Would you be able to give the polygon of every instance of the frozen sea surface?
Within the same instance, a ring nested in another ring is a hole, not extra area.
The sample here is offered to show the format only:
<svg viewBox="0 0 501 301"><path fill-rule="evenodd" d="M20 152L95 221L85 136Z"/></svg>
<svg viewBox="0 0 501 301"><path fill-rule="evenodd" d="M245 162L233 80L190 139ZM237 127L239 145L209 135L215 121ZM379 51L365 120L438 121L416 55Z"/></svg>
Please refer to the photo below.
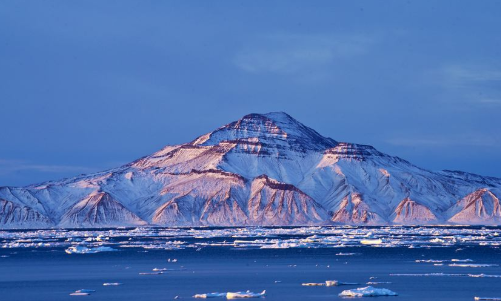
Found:
<svg viewBox="0 0 501 301"><path fill-rule="evenodd" d="M499 228L491 227L305 227L301 228L187 228L183 229L149 228L78 230L0 231L0 300L172 300L176 298L194 300L191 296L211 292L246 291L259 292L266 290L266 300L343 300L338 296L343 290L367 286L366 282L377 288L386 288L398 293L398 297L378 297L378 299L407 300L474 300L474 296L501 297L501 256ZM118 251L87 254L68 254L64 251L73 246L84 246L89 248L110 247ZM332 280L361 284L357 286L302 286L302 283L324 283ZM69 296L79 289L96 290L87 296ZM383 244L367 245L359 243L364 239L381 239ZM122 283L117 286L104 286L103 283ZM462 267L454 266L460 263L467 263Z"/></svg>

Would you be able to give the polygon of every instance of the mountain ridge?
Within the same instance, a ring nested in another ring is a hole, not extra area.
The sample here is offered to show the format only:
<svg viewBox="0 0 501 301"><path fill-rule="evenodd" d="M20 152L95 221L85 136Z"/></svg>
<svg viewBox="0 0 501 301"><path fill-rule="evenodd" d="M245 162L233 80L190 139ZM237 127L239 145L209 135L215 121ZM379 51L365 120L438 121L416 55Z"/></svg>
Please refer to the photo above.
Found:
<svg viewBox="0 0 501 301"><path fill-rule="evenodd" d="M499 224L501 220L499 201L501 194L501 179L457 171L428 171L401 158L383 153L369 145L341 142L323 136L282 111L263 114L249 114L187 143L165 147L154 153L119 167L96 173L20 187L0 187L0 228L134 226L147 225L170 226L191 226L214 225L229 226L339 224L372 225L401 224Z"/></svg>

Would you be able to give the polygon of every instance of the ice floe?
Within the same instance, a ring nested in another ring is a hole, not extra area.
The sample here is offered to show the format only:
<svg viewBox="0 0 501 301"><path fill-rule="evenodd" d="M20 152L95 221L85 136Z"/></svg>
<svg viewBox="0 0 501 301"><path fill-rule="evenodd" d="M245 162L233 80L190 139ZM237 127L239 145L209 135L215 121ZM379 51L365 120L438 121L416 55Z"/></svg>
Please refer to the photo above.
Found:
<svg viewBox="0 0 501 301"><path fill-rule="evenodd" d="M112 283L103 283L103 286L118 286L123 284L121 283L116 282Z"/></svg>
<svg viewBox="0 0 501 301"><path fill-rule="evenodd" d="M360 283L342 282L341 282L337 280L326 280L325 282L319 283L302 283L302 286L325 286L329 287L332 286L351 285L357 285Z"/></svg>
<svg viewBox="0 0 501 301"><path fill-rule="evenodd" d="M110 247L102 246L94 248L89 248L85 246L83 246L77 245L79 246L73 246L66 249L65 252L68 254L92 254L102 252L106 252L115 251L117 250Z"/></svg>
<svg viewBox="0 0 501 301"><path fill-rule="evenodd" d="M476 227L424 226L390 226L369 228L350 226L317 226L313 227L278 227L264 228L260 227L212 228L163 228L148 227L88 230L84 229L67 230L63 229L29 230L24 231L0 230L0 248L67 248L71 254L78 253L84 247L93 250L102 247L107 247L115 249L124 248L139 248L145 250L179 250L190 248L197 250L207 247L222 247L238 249L341 248L376 247L390 248L399 247L415 248L448 247L454 246L458 250L463 249L467 246L501 246L501 237L498 229L490 227L480 229ZM337 252L337 256L351 256L360 254L351 250L347 252ZM458 259L455 263L468 263L463 259ZM169 262L177 262L174 258ZM426 262L424 259L416 262ZM71 248L76 247L76 252Z"/></svg>
<svg viewBox="0 0 501 301"><path fill-rule="evenodd" d="M95 292L95 290L89 289L79 289L81 290L77 290L76 292L89 293Z"/></svg>
<svg viewBox="0 0 501 301"><path fill-rule="evenodd" d="M367 297L388 296L397 296L398 294L388 289L382 288L375 288L371 286L366 286L368 287L356 288L358 289L345 290L340 293L339 296L344 297Z"/></svg>
<svg viewBox="0 0 501 301"><path fill-rule="evenodd" d="M501 278L501 275L497 275L481 274L468 274L469 277L480 278Z"/></svg>
<svg viewBox="0 0 501 301"><path fill-rule="evenodd" d="M360 241L361 244L366 245L380 245L384 242L380 239L364 239Z"/></svg>
<svg viewBox="0 0 501 301"><path fill-rule="evenodd" d="M260 293L254 293L249 291L243 292L227 292L226 297L228 299L248 298L258 298L262 297L266 295L266 290L264 290Z"/></svg>
<svg viewBox="0 0 501 301"><path fill-rule="evenodd" d="M438 260L431 259L427 260L415 260L415 262L420 263L441 263L445 261L443 260Z"/></svg>
<svg viewBox="0 0 501 301"><path fill-rule="evenodd" d="M195 298L220 298L225 297L228 299L250 298L258 298L262 297L266 295L266 291L265 290L260 293L255 293L250 291L242 292L222 292L224 293L216 292L210 293L196 294L192 297Z"/></svg>
<svg viewBox="0 0 501 301"><path fill-rule="evenodd" d="M346 282L342 282L335 280L327 280L326 282L325 280L325 285L328 286L334 286L351 285L357 285L360 283Z"/></svg>
<svg viewBox="0 0 501 301"><path fill-rule="evenodd" d="M195 294L193 297L194 298L211 298L226 297L226 293L212 292L214 293Z"/></svg>
<svg viewBox="0 0 501 301"><path fill-rule="evenodd" d="M468 267L473 268L490 267L495 267L500 265L494 264L450 264L447 266L454 267Z"/></svg>
<svg viewBox="0 0 501 301"><path fill-rule="evenodd" d="M90 295L90 293L80 292L74 292L69 294L72 296L86 296Z"/></svg>
<svg viewBox="0 0 501 301"><path fill-rule="evenodd" d="M501 278L501 275L483 274L464 274L444 273L418 273L414 274L408 273L410 274L390 274L390 276L403 277L463 277L484 278Z"/></svg>
<svg viewBox="0 0 501 301"><path fill-rule="evenodd" d="M140 272L139 275L160 275L164 273L160 271L159 271L155 272Z"/></svg>
<svg viewBox="0 0 501 301"><path fill-rule="evenodd" d="M327 284L325 283L302 283L302 286L324 286Z"/></svg>

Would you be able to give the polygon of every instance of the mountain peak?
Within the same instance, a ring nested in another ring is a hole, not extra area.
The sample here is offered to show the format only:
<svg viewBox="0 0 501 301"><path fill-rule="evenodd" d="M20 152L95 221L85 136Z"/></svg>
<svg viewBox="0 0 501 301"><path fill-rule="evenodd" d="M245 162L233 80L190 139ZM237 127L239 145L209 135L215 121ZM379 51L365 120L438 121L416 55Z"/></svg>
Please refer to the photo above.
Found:
<svg viewBox="0 0 501 301"><path fill-rule="evenodd" d="M263 118L268 119L274 122L275 123L280 123L284 124L291 123L301 123L295 119L288 114L284 112L278 111L280 112L271 112L263 114L258 113L254 113L248 114L242 117L240 120L249 119L261 119Z"/></svg>
<svg viewBox="0 0 501 301"><path fill-rule="evenodd" d="M238 141L257 142L269 145L279 145L297 150L323 150L336 146L337 142L330 138L325 137L295 119L286 113L282 112L273 112L264 114L253 113L244 116L240 119L225 125L214 131L199 137L191 144L204 146L209 145L216 145L222 142L229 141Z"/></svg>
<svg viewBox="0 0 501 301"><path fill-rule="evenodd" d="M163 226L184 226L301 225L338 223L355 224L427 224L432 223L501 224L501 180L467 173L450 171L434 172L419 168L400 158L387 155L368 145L340 142L324 137L282 111L264 114L248 114L189 143L166 147L155 153L118 168L98 173L25 187L0 187L0 228L87 227L154 225Z"/></svg>

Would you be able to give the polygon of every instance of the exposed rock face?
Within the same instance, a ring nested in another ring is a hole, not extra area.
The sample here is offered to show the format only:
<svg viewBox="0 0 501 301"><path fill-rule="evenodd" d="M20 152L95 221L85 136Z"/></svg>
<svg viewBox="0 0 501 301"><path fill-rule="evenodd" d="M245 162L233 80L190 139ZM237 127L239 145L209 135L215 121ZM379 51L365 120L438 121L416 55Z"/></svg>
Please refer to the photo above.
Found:
<svg viewBox="0 0 501 301"><path fill-rule="evenodd" d="M166 226L233 225L299 225L322 224L353 224L358 225L459 223L466 224L501 224L499 200L501 189L501 179L454 171L433 172L417 167L405 160L379 152L373 146L341 142L323 136L284 113L264 114L251 114L185 144L165 147L157 152L120 167L99 173L24 187L0 187L0 227L7 228L131 226L145 224Z"/></svg>
<svg viewBox="0 0 501 301"><path fill-rule="evenodd" d="M409 198L405 198L397 207L394 213L393 222L399 224L427 224L434 223L438 222L437 218L429 208L414 201Z"/></svg>
<svg viewBox="0 0 501 301"><path fill-rule="evenodd" d="M480 189L466 196L457 203L451 208L449 210L449 214L452 215L448 222L463 224L500 224L501 220L501 208L499 198L495 196L492 192L486 189Z"/></svg>
<svg viewBox="0 0 501 301"><path fill-rule="evenodd" d="M8 228L16 226L25 227L48 227L53 225L52 221L41 213L29 207L21 205L2 199L0 199L0 228Z"/></svg>
<svg viewBox="0 0 501 301"><path fill-rule="evenodd" d="M344 224L360 224L371 225L386 224L387 222L376 213L371 210L370 206L363 201L361 195L358 193L351 193L344 198L341 203L338 209L334 214L332 218L333 222Z"/></svg>
<svg viewBox="0 0 501 301"><path fill-rule="evenodd" d="M178 177L173 181L165 186L161 193L162 198L165 202L155 210L152 216L152 223L159 225L216 225L227 226L247 224L247 217L244 210L245 202L245 180L237 175L216 170L209 170L204 172L194 171Z"/></svg>
<svg viewBox="0 0 501 301"><path fill-rule="evenodd" d="M251 186L251 196L247 203L250 223L256 225L302 225L320 223L326 220L327 215L324 208L317 203L310 197L292 185L279 182L264 175L255 179Z"/></svg>
<svg viewBox="0 0 501 301"><path fill-rule="evenodd" d="M111 197L107 192L94 192L73 206L63 216L59 225L65 227L83 227L116 226L120 226L125 224L130 225L143 225L147 223L143 221L135 214L130 211L117 201Z"/></svg>

